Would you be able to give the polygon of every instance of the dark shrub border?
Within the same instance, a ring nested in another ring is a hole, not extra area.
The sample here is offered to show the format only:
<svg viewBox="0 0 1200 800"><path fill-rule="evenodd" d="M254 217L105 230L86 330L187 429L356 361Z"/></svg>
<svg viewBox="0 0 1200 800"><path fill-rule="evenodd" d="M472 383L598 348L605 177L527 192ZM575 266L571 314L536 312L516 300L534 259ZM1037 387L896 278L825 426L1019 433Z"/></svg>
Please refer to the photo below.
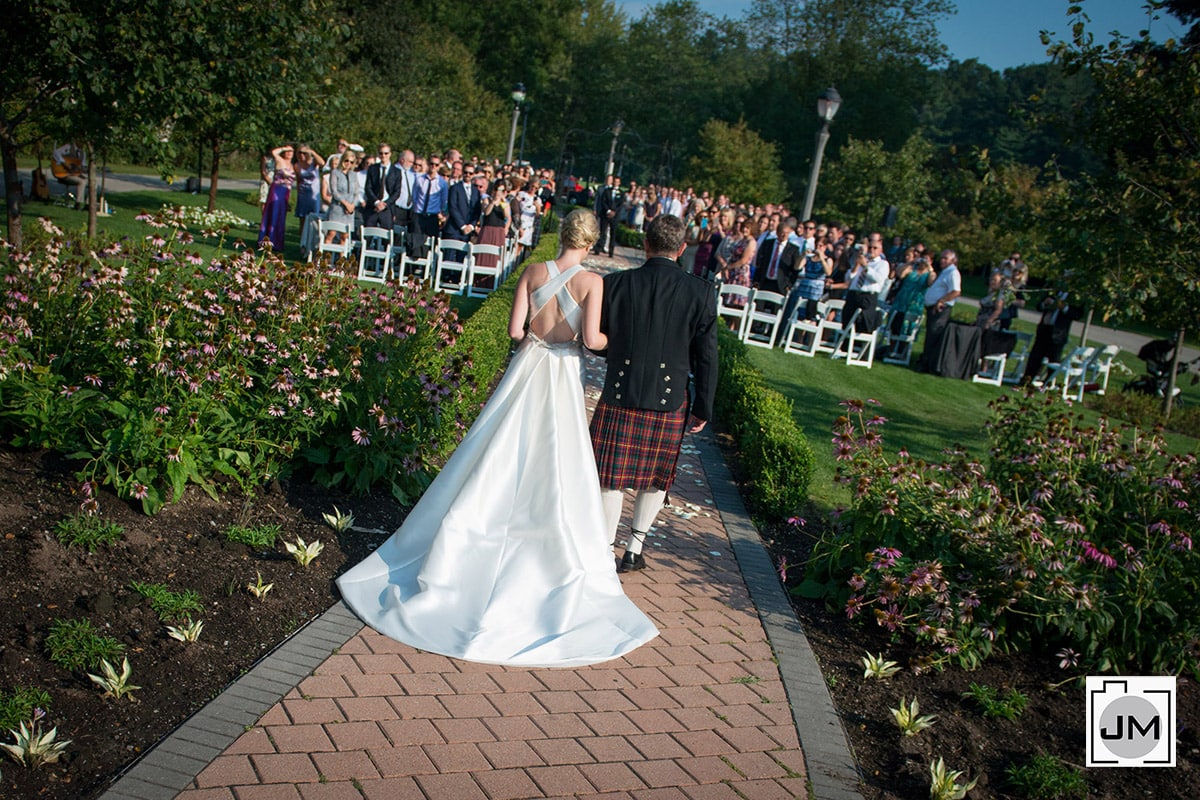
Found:
<svg viewBox="0 0 1200 800"><path fill-rule="evenodd" d="M797 514L806 502L814 466L813 452L806 438L794 421L792 403L780 393L768 387L761 373L750 364L744 345L729 330L721 329L719 344L719 376L715 412L722 424L733 436L740 455L741 465L750 481L750 494L762 514L770 518L781 519Z"/></svg>

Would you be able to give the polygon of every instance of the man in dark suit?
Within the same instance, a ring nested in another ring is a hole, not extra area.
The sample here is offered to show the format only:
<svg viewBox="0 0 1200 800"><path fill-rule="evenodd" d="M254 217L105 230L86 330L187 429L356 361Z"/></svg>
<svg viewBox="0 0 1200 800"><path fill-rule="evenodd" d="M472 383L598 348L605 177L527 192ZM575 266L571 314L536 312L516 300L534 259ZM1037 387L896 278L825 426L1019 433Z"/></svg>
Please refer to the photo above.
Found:
<svg viewBox="0 0 1200 800"><path fill-rule="evenodd" d="M1042 312L1026 362L1026 368L1021 380L1022 385L1028 384L1041 375L1045 368L1045 363L1057 363L1061 361L1062 353L1069 339L1071 324L1082 316L1082 309L1071 303L1067 292L1061 290L1048 293L1038 305L1038 310Z"/></svg>
<svg viewBox="0 0 1200 800"><path fill-rule="evenodd" d="M597 195L595 207L600 226L600 237L593 249L593 253L602 254L606 240L608 256L613 257L618 221L616 215L621 204L619 188L620 184L620 179L612 174L605 178L605 185Z"/></svg>
<svg viewBox="0 0 1200 800"><path fill-rule="evenodd" d="M799 244L794 238L794 234L797 222L793 216L781 220L776 231L776 236L765 240L763 247L756 258L756 267L752 282L765 290L787 295L797 275L802 255Z"/></svg>
<svg viewBox="0 0 1200 800"><path fill-rule="evenodd" d="M482 195L472 181L460 180L449 187L447 205L447 220L442 232L445 239L467 242L477 230L482 213ZM448 261L463 262L464 253L454 251L448 251L446 255Z"/></svg>
<svg viewBox="0 0 1200 800"><path fill-rule="evenodd" d="M364 190L364 212L363 225L367 227L379 227L389 229L393 227L394 206L401 188L401 171L391 164L391 146L383 142L378 149L379 161L368 168Z"/></svg>
<svg viewBox="0 0 1200 800"><path fill-rule="evenodd" d="M804 254L801 249L802 240L795 236L797 221L795 217L782 218L777 227L775 237L766 239L757 259L753 282L762 289L778 293L785 296L783 322L776 332L776 342L781 342L786 335L785 328L797 304L799 298L793 287L803 264Z"/></svg>
<svg viewBox="0 0 1200 800"><path fill-rule="evenodd" d="M642 552L645 537L674 480L677 460L684 433L701 431L712 416L717 377L717 318L713 284L683 271L677 262L685 247L685 224L674 215L660 215L646 225L644 247L648 260L639 268L611 273L604 278L604 296L600 327L608 337L606 382L590 426L607 524L615 542L625 488L637 491L629 540L618 571L625 572L646 568ZM694 394L688 390L689 371L694 378Z"/></svg>

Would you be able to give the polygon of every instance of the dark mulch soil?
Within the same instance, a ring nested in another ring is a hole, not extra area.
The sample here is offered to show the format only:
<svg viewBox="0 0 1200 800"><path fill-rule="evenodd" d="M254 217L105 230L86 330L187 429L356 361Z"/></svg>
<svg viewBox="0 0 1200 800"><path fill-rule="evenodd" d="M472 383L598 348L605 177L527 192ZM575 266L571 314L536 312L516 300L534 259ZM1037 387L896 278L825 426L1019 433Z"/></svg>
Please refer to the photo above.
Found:
<svg viewBox="0 0 1200 800"><path fill-rule="evenodd" d="M107 787L114 776L290 634L330 606L335 599L334 577L386 537L352 532L339 537L320 517L335 506L356 513L356 526L393 531L404 510L387 497L351 498L306 484L270 486L250 502L235 494L222 495L219 502L190 487L181 502L168 505L154 518L104 492L100 497L102 518L124 526L124 540L91 553L80 547L67 548L54 537L54 524L80 510L74 466L46 453L21 452L0 448L0 562L5 611L0 617L0 691L28 685L47 689L53 699L46 722L72 743L61 763L29 771L4 757L0 798L94 798ZM135 686L134 701L105 699L84 674L59 668L49 660L43 641L53 620L83 618L125 644ZM187 644L171 639L149 603L129 587L132 581L166 584L172 591L196 590L205 604L204 629L198 642ZM285 540L323 541L325 551L305 570L278 545L272 553L256 553L225 540L221 533L233 524L280 524ZM274 588L260 601L245 589L259 572Z"/></svg>
<svg viewBox="0 0 1200 800"><path fill-rule="evenodd" d="M5 601L0 621L0 689L34 685L49 690L53 700L47 721L73 742L62 762L32 771L4 762L0 797L72 800L97 797L120 771L287 636L335 601L335 575L360 559L403 519L404 510L386 496L350 497L302 483L273 485L251 501L229 493L216 502L195 489L151 519L108 493L100 497L103 517L125 526L124 540L94 553L61 545L53 535L54 525L80 508L73 466L51 455L0 448L0 575ZM935 756L981 780L971 797L1007 797L1004 767L1042 751L1081 765L1084 746L1083 691L1073 684L1049 688L1065 677L1049 655L996 657L974 673L950 670L917 676L906 670L884 682L864 681L859 658L868 650L906 664L908 651L875 629L856 625L816 603L795 598L793 603L821 663L860 765L868 800L928 797L928 764ZM1087 774L1091 799L1200 797L1200 692L1194 682L1179 679L1179 767L1175 769L1093 770ZM126 645L138 690L136 702L104 700L83 674L60 669L48 660L43 640L51 622L59 618L86 618ZM186 645L171 639L147 602L128 587L133 580L198 591L205 602L204 631L198 643ZM232 524L281 524L284 538L321 539L326 551L305 571L281 550L266 555L224 542L221 532ZM1028 709L1016 721L986 720L961 694L972 682L1023 691L1029 698ZM887 708L914 694L939 721L932 729L902 741ZM763 526L763 535L774 560L798 564L807 556L811 539L787 526ZM356 526L382 532L337 535L320 518L335 505L356 515ZM258 570L275 587L262 602L245 591ZM786 583L798 584L802 570L791 568Z"/></svg>

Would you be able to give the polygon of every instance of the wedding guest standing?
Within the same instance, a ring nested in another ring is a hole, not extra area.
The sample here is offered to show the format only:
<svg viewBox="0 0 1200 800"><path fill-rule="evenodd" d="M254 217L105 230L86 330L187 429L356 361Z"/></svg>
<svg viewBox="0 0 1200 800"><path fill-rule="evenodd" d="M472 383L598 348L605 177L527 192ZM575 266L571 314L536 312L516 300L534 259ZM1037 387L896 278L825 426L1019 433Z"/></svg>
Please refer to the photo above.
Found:
<svg viewBox="0 0 1200 800"><path fill-rule="evenodd" d="M291 190L295 184L296 174L293 162L294 147L287 145L283 145L272 150L274 169L271 186L263 207L258 242L261 247L264 240L269 240L276 253L282 253L284 249L287 211Z"/></svg>

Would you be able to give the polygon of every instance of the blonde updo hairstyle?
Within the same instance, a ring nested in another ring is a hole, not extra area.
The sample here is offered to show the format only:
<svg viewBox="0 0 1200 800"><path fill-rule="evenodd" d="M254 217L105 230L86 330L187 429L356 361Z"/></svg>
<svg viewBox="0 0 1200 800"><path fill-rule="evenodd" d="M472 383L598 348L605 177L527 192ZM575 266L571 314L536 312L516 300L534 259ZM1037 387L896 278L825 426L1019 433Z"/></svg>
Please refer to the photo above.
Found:
<svg viewBox="0 0 1200 800"><path fill-rule="evenodd" d="M560 233L560 246L565 249L589 249L599 240L599 226L595 215L590 209L578 208L568 213L561 226Z"/></svg>

